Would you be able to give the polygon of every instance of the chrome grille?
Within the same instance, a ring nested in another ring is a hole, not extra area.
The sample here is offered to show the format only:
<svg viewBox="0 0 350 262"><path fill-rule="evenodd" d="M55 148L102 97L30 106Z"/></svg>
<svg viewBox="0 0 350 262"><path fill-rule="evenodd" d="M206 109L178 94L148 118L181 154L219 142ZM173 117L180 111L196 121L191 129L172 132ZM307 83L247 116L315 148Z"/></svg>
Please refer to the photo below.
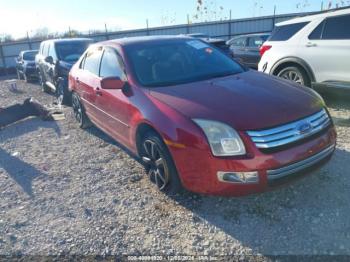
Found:
<svg viewBox="0 0 350 262"><path fill-rule="evenodd" d="M284 125L274 128L258 131L248 131L247 133L258 148L265 149L273 148L286 145L292 143L310 136L319 132L329 125L330 125L331 121L325 109L323 109L317 113L303 119Z"/></svg>

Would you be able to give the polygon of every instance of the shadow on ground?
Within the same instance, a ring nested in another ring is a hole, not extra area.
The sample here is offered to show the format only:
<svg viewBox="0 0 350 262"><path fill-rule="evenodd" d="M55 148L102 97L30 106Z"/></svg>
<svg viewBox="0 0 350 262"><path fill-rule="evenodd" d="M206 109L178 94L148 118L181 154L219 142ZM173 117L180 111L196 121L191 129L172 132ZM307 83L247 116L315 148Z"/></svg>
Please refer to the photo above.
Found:
<svg viewBox="0 0 350 262"><path fill-rule="evenodd" d="M21 188L28 196L33 197L32 182L35 178L44 174L31 165L18 158L17 156L11 154L4 150L5 149L0 148L0 168L3 168L6 172ZM61 136L60 128L58 126L56 122L45 122L37 118L29 118L8 126L0 130L0 142L12 139L37 130L40 128L53 128L57 136Z"/></svg>

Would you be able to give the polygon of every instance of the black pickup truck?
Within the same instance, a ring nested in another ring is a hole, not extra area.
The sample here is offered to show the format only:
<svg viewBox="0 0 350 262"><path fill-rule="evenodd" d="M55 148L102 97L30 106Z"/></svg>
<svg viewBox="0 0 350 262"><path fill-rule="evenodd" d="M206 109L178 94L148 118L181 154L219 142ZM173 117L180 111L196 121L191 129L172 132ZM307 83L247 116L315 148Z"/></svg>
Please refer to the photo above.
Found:
<svg viewBox="0 0 350 262"><path fill-rule="evenodd" d="M39 53L35 56L35 62L40 84L41 84L43 91L48 92L54 92L56 95L58 104L70 104L71 100L71 95L68 89L68 75L71 68L93 41L92 39L84 38L73 38L71 39L59 39L43 41L40 45Z"/></svg>

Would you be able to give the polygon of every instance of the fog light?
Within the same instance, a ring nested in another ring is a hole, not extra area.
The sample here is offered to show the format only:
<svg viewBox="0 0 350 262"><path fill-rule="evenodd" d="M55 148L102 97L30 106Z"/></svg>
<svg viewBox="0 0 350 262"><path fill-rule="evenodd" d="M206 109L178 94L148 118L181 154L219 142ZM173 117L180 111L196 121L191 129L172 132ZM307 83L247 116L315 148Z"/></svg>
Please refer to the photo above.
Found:
<svg viewBox="0 0 350 262"><path fill-rule="evenodd" d="M258 183L259 179L258 172L218 172L217 174L219 181L229 183Z"/></svg>

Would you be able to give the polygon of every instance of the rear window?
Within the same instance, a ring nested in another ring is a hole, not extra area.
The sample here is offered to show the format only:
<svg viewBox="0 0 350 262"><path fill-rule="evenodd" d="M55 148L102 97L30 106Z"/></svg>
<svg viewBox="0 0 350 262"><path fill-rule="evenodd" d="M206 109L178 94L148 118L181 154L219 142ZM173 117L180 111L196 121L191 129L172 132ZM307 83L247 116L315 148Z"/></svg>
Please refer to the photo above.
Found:
<svg viewBox="0 0 350 262"><path fill-rule="evenodd" d="M289 39L293 36L308 24L308 22L304 22L302 23L298 23L285 25L281 26L277 26L272 33L271 38L270 36L269 41L285 41Z"/></svg>
<svg viewBox="0 0 350 262"><path fill-rule="evenodd" d="M334 17L328 18L324 27L324 30L322 35L322 39L336 40L349 39L350 39L350 31L349 27L350 23L350 15L343 15L345 16Z"/></svg>

